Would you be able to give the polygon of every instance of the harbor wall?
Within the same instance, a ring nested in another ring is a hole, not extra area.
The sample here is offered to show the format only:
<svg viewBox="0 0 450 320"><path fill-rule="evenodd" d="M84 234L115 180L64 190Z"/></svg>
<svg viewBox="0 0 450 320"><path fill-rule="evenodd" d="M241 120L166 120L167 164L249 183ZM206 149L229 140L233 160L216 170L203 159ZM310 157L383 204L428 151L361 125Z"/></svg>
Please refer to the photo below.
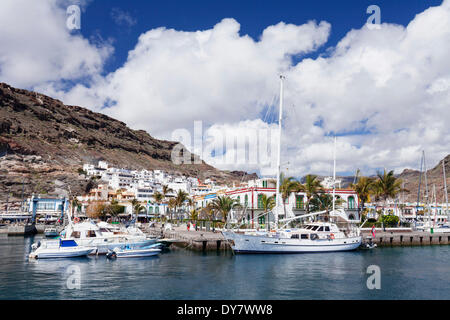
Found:
<svg viewBox="0 0 450 320"><path fill-rule="evenodd" d="M366 242L368 241L367 237L371 237L373 242L377 244L377 246L417 246L440 245L446 245L450 244L450 233L440 233L418 232L410 231L412 232L377 232L373 238L370 233L363 233L363 241Z"/></svg>

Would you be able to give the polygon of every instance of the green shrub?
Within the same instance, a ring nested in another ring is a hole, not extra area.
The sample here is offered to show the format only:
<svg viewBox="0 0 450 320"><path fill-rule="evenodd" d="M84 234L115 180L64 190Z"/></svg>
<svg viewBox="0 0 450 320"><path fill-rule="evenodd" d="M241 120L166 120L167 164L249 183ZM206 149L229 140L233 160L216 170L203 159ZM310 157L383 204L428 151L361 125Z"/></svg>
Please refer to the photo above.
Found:
<svg viewBox="0 0 450 320"><path fill-rule="evenodd" d="M382 219L381 219L385 226L386 227L394 227L398 225L399 221L399 217L394 215L386 215L382 216Z"/></svg>

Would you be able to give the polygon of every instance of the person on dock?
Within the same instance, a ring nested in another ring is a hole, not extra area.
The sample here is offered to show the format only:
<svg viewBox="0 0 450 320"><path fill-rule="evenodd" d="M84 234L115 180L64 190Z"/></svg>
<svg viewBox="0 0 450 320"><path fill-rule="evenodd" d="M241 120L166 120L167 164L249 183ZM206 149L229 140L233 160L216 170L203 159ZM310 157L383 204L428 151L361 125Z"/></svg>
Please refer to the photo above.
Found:
<svg viewBox="0 0 450 320"><path fill-rule="evenodd" d="M187 225L187 231L190 231L190 222L188 222Z"/></svg>

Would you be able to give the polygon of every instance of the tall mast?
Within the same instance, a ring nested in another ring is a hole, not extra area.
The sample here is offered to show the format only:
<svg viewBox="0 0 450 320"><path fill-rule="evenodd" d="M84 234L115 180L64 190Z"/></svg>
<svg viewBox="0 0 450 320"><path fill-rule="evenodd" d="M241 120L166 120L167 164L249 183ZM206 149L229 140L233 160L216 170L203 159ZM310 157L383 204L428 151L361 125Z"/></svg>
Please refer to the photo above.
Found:
<svg viewBox="0 0 450 320"><path fill-rule="evenodd" d="M425 153L423 149L423 159L424 169L425 187L425 207L428 207L428 222L431 223L431 214L430 209L431 211L431 206L429 206L429 196L427 178L427 170L425 158Z"/></svg>
<svg viewBox="0 0 450 320"><path fill-rule="evenodd" d="M334 161L333 166L333 196L332 207L333 213L335 210L335 194L336 176L336 135L334 138L334 146L333 157Z"/></svg>
<svg viewBox="0 0 450 320"><path fill-rule="evenodd" d="M282 125L282 121L283 99L283 84L284 76L280 74L280 88L279 111L279 131L278 152L277 156L276 189L276 212L274 216L275 216L275 225L278 226L278 214L282 203L280 201L280 190L281 158L281 143Z"/></svg>
<svg viewBox="0 0 450 320"><path fill-rule="evenodd" d="M423 161L423 157L422 155L420 163L419 176L418 192L417 197L417 204L416 211L420 210L419 209L420 203L420 192L422 176Z"/></svg>
<svg viewBox="0 0 450 320"><path fill-rule="evenodd" d="M427 174L427 170L425 158L425 153L423 150L423 158L424 170L425 186L425 194L426 202L428 203L429 192L428 191Z"/></svg>
<svg viewBox="0 0 450 320"><path fill-rule="evenodd" d="M437 217L437 197L435 184L433 184L433 193L435 205L434 218L433 226L435 226Z"/></svg>
<svg viewBox="0 0 450 320"><path fill-rule="evenodd" d="M450 217L448 211L448 196L446 180L445 162L445 157L442 162L443 169L444 187L445 199L446 205L446 209L445 211L447 215L447 220L450 220Z"/></svg>

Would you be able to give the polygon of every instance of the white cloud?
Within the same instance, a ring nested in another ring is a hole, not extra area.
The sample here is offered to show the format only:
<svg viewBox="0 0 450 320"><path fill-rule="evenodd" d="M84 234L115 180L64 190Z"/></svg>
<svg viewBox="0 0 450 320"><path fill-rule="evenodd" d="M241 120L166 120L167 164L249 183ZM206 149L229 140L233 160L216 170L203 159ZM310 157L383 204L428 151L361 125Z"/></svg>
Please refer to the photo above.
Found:
<svg viewBox="0 0 450 320"><path fill-rule="evenodd" d="M117 25L122 26L129 27L134 26L137 22L136 18L133 18L130 13L116 7L114 7L111 11L111 17L115 22Z"/></svg>
<svg viewBox="0 0 450 320"><path fill-rule="evenodd" d="M326 41L330 30L330 25L324 22L317 24L313 22L299 26L280 24L267 28L258 42L247 36L239 35L240 25L233 19L225 19L208 30L193 32L185 32L162 28L154 29L141 35L136 46L129 54L127 62L120 68L89 88L76 87L76 93L62 94L65 102L78 103L78 96L100 110L109 99L112 105L103 111L130 124L135 127L147 129L153 136L168 138L174 129L190 125L196 120L201 120L208 126L218 121L233 122L243 119L255 119L264 105L270 102L276 91L277 82L274 76L290 67L290 55L310 52Z"/></svg>
<svg viewBox="0 0 450 320"><path fill-rule="evenodd" d="M373 173L375 168L388 167L399 171L407 167L417 167L421 150L425 149L431 166L450 152L449 118L450 88L448 81L450 74L450 60L447 55L450 50L450 2L446 1L442 6L431 8L416 16L407 27L383 23L379 30L370 30L366 27L350 31L339 43L328 57L304 60L289 71L287 75L292 89L288 99L296 105L298 117L293 111L288 114L290 136L299 136L298 140L289 141L299 145L295 167L306 165L317 166L319 150L332 150L331 143L326 147L320 147L326 133L355 131L361 133L341 138L343 144L338 147L338 163L341 171L353 171L358 167L363 167L367 173ZM314 122L322 119L320 128L314 127ZM321 172L327 172L324 167L315 169ZM316 135L309 134L316 128Z"/></svg>
<svg viewBox="0 0 450 320"><path fill-rule="evenodd" d="M37 86L44 86L47 82L65 80L76 80L96 75L101 72L105 59L112 53L112 48L106 44L94 45L80 35L70 32L66 26L66 7L60 6L65 2L59 2L55 0L35 1L16 0L2 0L0 7L0 79L15 86L29 88ZM86 1L76 1L75 4L86 5Z"/></svg>
<svg viewBox="0 0 450 320"><path fill-rule="evenodd" d="M105 48L94 48L84 39L62 32L66 44L56 51L53 60L38 58L38 66L54 72L44 72L42 78L23 70L13 70L16 65L2 58L14 59L14 54L0 56L1 74L15 75L23 82L42 83L42 89L68 103L82 105L108 114L125 122L134 128L144 129L158 138L170 138L172 131L178 128L191 129L195 120L202 120L207 135L211 137L221 132L231 132L240 137L256 129L274 128L259 119L278 92L277 76L281 73L286 74L285 122L282 157L284 167L288 166L290 175L301 175L311 172L322 174L331 174L333 142L329 135L335 132L346 135L339 137L337 151L338 171L350 172L360 168L365 173L374 173L377 168L400 169L417 166L422 148L426 150L429 164L435 163L449 152L450 92L450 1L446 0L441 6L430 8L417 16L405 27L384 22L379 29L370 30L366 27L348 32L335 48L328 48L326 55L294 64L291 58L315 51L327 41L331 26L325 22L309 22L299 26L282 23L265 28L258 40L239 33L240 25L233 19L224 19L211 29L191 32L162 28L153 29L141 34L135 48L130 51L126 63L120 68L104 77L98 72L106 55L102 53ZM87 73L93 79L89 87L79 84L66 93L55 82L48 86L47 81L76 76ZM67 68L62 57L69 44L87 48L91 55L79 73L76 68L87 57L71 57ZM217 164L220 168L233 169L261 170L261 165L248 163L243 165L236 163ZM13 45L9 52L21 52L23 48L9 39ZM20 25L14 34L29 33L28 27L21 31ZM226 150L230 156L242 150ZM46 61L57 61L55 65L46 65ZM214 145L210 138L205 147Z"/></svg>

